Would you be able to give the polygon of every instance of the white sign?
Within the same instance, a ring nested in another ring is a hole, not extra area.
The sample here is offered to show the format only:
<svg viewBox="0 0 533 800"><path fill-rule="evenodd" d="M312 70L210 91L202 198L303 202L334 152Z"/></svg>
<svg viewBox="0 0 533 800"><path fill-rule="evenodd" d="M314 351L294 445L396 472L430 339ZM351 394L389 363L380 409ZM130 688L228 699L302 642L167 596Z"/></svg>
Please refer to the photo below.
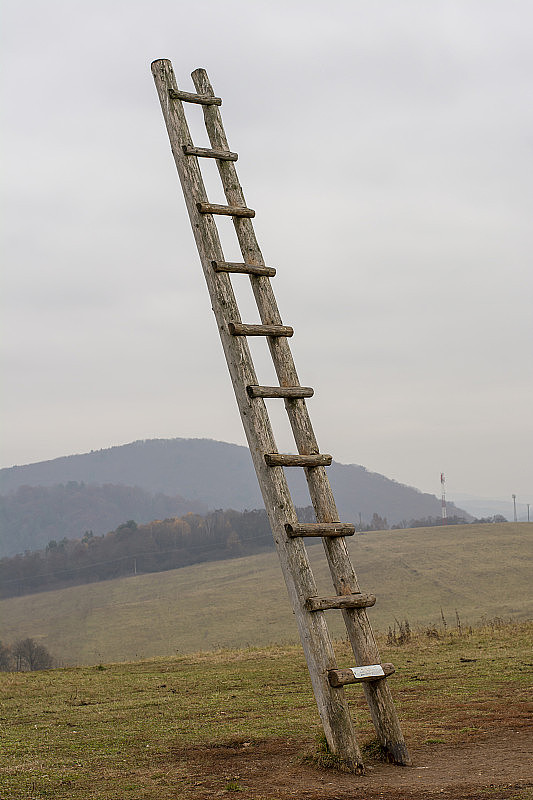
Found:
<svg viewBox="0 0 533 800"><path fill-rule="evenodd" d="M370 665L368 666L364 666L351 668L354 678L359 679L371 677L384 677L385 673L381 665Z"/></svg>

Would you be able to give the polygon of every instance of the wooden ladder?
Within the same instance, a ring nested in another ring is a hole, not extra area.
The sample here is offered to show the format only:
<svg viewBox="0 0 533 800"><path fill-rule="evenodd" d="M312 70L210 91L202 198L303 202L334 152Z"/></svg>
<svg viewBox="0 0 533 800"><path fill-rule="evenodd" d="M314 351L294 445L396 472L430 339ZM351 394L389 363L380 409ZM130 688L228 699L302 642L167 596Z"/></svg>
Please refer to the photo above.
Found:
<svg viewBox="0 0 533 800"><path fill-rule="evenodd" d="M343 686L349 683L362 682L379 741L391 760L404 766L411 763L386 678L395 668L382 664L365 608L375 604L375 596L361 593L344 538L355 533L354 525L340 522L325 467L331 464L332 456L320 454L304 399L313 396L313 389L300 385L288 343L294 329L282 323L270 280L277 270L264 264L251 221L256 212L247 207L234 165L238 156L229 149L220 114L221 99L215 96L205 70L199 68L192 73L196 94L178 89L170 60L157 60L151 65L171 145L237 401L296 619L329 749L353 772L362 773L363 764ZM317 522L299 523L284 474L285 467L304 467ZM304 543L304 537L322 537L336 594L332 597L319 597ZM341 608L357 666L352 669L338 669L324 611ZM264 398L283 398L297 448L298 454L278 453ZM280 386L259 385L247 341L248 336L266 337ZM248 274L262 324L242 323L229 275L240 273ZM225 261L215 221L216 215L231 215L244 261L238 263ZM215 158L228 205L209 203L199 165L199 158ZM196 147L192 142L183 106L185 102L201 104L211 148Z"/></svg>

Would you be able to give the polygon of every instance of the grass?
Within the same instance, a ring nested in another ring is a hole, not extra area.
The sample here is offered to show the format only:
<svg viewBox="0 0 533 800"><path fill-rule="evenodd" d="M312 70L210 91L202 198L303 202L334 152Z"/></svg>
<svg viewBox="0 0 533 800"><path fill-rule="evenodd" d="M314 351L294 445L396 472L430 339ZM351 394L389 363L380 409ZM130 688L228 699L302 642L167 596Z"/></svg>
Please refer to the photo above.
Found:
<svg viewBox="0 0 533 800"><path fill-rule="evenodd" d="M209 563L157 574L144 575L0 601L0 640L9 643L28 636L39 640L62 664L93 664L215 649L267 645L273 642L298 642L297 632L275 552L226 561ZM477 624L483 615L527 619L533 615L528 558L533 545L533 523L506 524L455 526L369 533L347 539L362 589L377 594L377 605L368 612L374 628L386 632L396 619L422 625L441 625L441 608L449 624L453 626L458 608L464 625ZM320 593L331 595L331 585L321 545L308 548ZM345 635L340 616L333 611L328 617L334 637Z"/></svg>
<svg viewBox="0 0 533 800"><path fill-rule="evenodd" d="M263 649L230 650L126 663L62 669L32 673L0 673L0 713L4 729L0 763L0 797L12 800L91 800L95 798L149 800L185 800L238 791L251 800L274 797L263 783L262 791L251 791L241 776L207 764L204 759L228 748L247 748L251 754L259 742L282 741L289 752L312 755L321 729L301 648L280 646ZM525 725L525 701L530 692L532 623L492 623L467 635L441 629L439 638L428 637L423 630L414 633L408 643L390 649L383 640L382 659L394 662L398 670L391 684L407 742L435 746L474 741L490 734L501 719L516 728ZM357 721L358 739L368 753L375 749L375 734L360 687L352 686L348 695ZM346 643L337 644L339 664L352 663Z"/></svg>
<svg viewBox="0 0 533 800"><path fill-rule="evenodd" d="M331 752L324 733L320 733L316 738L316 744L315 749L303 758L304 763L309 763L319 768L327 770L334 770L347 773L362 772L359 764L355 767L345 759Z"/></svg>

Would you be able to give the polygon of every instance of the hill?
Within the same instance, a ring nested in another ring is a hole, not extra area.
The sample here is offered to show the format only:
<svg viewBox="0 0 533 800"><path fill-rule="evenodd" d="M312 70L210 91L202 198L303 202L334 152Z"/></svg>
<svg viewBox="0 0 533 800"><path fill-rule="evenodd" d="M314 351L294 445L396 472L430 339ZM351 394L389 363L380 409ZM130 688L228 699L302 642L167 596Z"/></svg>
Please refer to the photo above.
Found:
<svg viewBox="0 0 533 800"><path fill-rule="evenodd" d="M132 577L0 601L0 641L11 642L24 637L34 637L65 663L97 663L214 649L297 641L296 629L276 553L265 553L226 561L200 564L166 572ZM377 594L377 605L368 612L375 628L385 632L397 620L430 625L441 622L441 608L450 626L455 624L457 611L464 627L484 617L530 618L533 613L533 600L530 582L533 535L533 523L507 523L503 524L452 526L448 528L423 528L359 534L347 541L362 589ZM308 549L320 593L331 594L331 583L320 544ZM334 611L328 613L334 635L343 636L341 618Z"/></svg>
<svg viewBox="0 0 533 800"><path fill-rule="evenodd" d="M189 513L181 517L174 517L139 525L133 520L122 523L113 531L98 537L89 531L80 539L51 540L44 550L29 551L11 558L0 558L0 597L4 598L51 590L138 574L171 570L198 563L232 558L275 549L266 510L240 512L231 510L210 512L205 516ZM309 509L298 509L298 518L308 522L313 511Z"/></svg>
<svg viewBox="0 0 533 800"><path fill-rule="evenodd" d="M27 550L36 551L45 547L52 540L79 539L89 530L96 536L105 534L127 520L133 519L140 524L154 520L181 516L190 512L205 513L207 508L197 501L189 501L179 496L170 496L159 493L154 494L137 486L107 484L88 484L70 481L52 486L22 486L0 497L0 558L8 557Z"/></svg>
<svg viewBox="0 0 533 800"><path fill-rule="evenodd" d="M5 495L12 515L19 498L15 493L23 487L51 487L73 483L89 485L119 484L130 487L131 505L117 502L116 513L98 521L100 501L95 504L93 522L90 515L84 515L82 521L71 520L69 510L47 508L44 520L27 521L28 536L19 540L12 531L26 530L18 518L10 529L6 516L0 518L0 542L4 542L0 555L10 555L26 548L43 548L50 539L63 538L57 532L53 534L47 518L64 519L63 536L78 538L86 529L103 534L129 518L141 523L170 513L158 512L149 517L150 498L140 496L140 489L152 495L165 495L167 499L160 499L160 505L168 502L168 497L181 503L180 511L170 512L176 514L205 509L231 509L239 510L261 508L263 504L249 452L246 447L204 439L170 439L141 441L84 454L67 456L48 461L0 470L0 493ZM370 521L374 512L387 519L390 526L408 520L440 516L440 501L434 495L426 494L355 465L344 465L334 462L328 470L341 518L347 521ZM306 508L311 502L302 470L287 470L288 478L295 505ZM450 504L449 513L472 519L469 515ZM81 494L94 491L79 488L75 490L81 503ZM66 502L69 492L64 490L56 492ZM23 503L31 493L22 494Z"/></svg>

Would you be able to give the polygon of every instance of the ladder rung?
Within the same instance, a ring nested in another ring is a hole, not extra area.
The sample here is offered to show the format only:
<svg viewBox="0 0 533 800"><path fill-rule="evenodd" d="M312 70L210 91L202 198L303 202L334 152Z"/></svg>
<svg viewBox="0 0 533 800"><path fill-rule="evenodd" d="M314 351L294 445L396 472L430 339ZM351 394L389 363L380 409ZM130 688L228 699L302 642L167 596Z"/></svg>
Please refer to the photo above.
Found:
<svg viewBox="0 0 533 800"><path fill-rule="evenodd" d="M235 323L231 322L227 324L230 334L236 336L240 335L247 336L269 336L278 337L280 336L291 337L294 332L292 327L280 325L262 325Z"/></svg>
<svg viewBox="0 0 533 800"><path fill-rule="evenodd" d="M373 606L376 601L376 596L371 594L357 593L359 594L342 595L331 597L311 597L306 602L306 606L309 611L322 611L332 609L361 608L365 608Z"/></svg>
<svg viewBox="0 0 533 800"><path fill-rule="evenodd" d="M268 466L303 467L330 466L332 461L332 456L327 454L298 455L288 454L265 454L265 460Z"/></svg>
<svg viewBox="0 0 533 800"><path fill-rule="evenodd" d="M187 145L182 145L183 152L187 155L193 155L201 157L214 158L221 160L234 161L238 161L238 154L230 151L209 149L210 148L204 148Z"/></svg>
<svg viewBox="0 0 533 800"><path fill-rule="evenodd" d="M350 523L305 523L285 524L285 528L288 535L293 538L305 536L308 537L336 537L353 535L355 532L355 526Z"/></svg>
<svg viewBox="0 0 533 800"><path fill-rule="evenodd" d="M205 214L225 215L230 216L251 218L255 217L255 211L246 207L236 206L230 206L215 204L204 202L197 202L197 208L200 213Z"/></svg>
<svg viewBox="0 0 533 800"><path fill-rule="evenodd" d="M343 669L328 670L328 676L329 682L332 687L341 687L348 684L372 681L378 680L387 677L395 672L395 666L389 663L385 663L380 665L373 665Z"/></svg>
<svg viewBox="0 0 533 800"><path fill-rule="evenodd" d="M216 272L225 272L251 274L261 276L274 277L276 274L276 269L271 267L254 265L245 263L218 261L212 261L212 266Z"/></svg>
<svg viewBox="0 0 533 800"><path fill-rule="evenodd" d="M205 105L216 105L220 106L222 102L221 98L205 95L196 94L170 88L169 91L169 97L172 99L177 99L188 102Z"/></svg>
<svg viewBox="0 0 533 800"><path fill-rule="evenodd" d="M253 398L257 397L268 398L284 398L295 399L308 398L313 396L314 392L313 388L300 386L286 387L247 385L247 391L248 395Z"/></svg>

